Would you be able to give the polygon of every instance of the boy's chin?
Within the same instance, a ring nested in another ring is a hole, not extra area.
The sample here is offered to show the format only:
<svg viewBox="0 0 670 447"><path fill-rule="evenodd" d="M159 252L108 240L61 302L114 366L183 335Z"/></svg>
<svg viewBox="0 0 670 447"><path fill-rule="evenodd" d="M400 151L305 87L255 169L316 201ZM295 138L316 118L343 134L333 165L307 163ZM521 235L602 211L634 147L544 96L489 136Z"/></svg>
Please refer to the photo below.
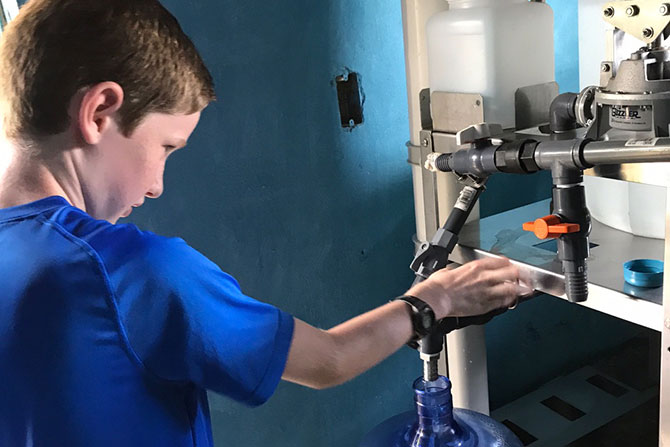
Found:
<svg viewBox="0 0 670 447"><path fill-rule="evenodd" d="M123 214L108 218L104 219L113 224L119 223L118 222L118 221L124 218L129 217L127 216L131 214L127 212L124 212Z"/></svg>
<svg viewBox="0 0 670 447"><path fill-rule="evenodd" d="M113 219L107 219L113 224L115 224L121 219L127 218L132 212L133 208L132 207L124 211Z"/></svg>

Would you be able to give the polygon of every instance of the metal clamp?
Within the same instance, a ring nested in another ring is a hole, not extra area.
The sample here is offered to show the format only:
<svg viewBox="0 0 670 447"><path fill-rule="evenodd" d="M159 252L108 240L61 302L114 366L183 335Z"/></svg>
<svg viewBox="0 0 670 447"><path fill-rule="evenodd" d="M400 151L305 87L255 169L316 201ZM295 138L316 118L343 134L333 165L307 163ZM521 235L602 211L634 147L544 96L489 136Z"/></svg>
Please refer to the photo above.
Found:
<svg viewBox="0 0 670 447"><path fill-rule="evenodd" d="M456 134L456 139L457 145L461 145L474 143L479 140L491 138L491 137L503 134L503 129L500 124L488 123L481 123L479 124L472 125L461 130Z"/></svg>
<svg viewBox="0 0 670 447"><path fill-rule="evenodd" d="M598 87L590 86L583 89L578 96L575 105L575 114L577 122L582 126L589 127L592 123L595 116L596 103L595 102L595 94Z"/></svg>

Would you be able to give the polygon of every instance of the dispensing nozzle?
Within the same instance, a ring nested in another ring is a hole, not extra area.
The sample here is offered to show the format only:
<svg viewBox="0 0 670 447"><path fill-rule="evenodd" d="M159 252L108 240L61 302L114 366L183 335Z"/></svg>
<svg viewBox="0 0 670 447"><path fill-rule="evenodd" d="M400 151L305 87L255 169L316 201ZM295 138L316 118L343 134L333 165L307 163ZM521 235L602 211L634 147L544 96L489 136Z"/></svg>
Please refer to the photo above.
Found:
<svg viewBox="0 0 670 447"><path fill-rule="evenodd" d="M423 377L426 382L430 382L435 381L439 377L438 372L438 366L439 354L435 355L429 355L421 354L421 358L423 361L424 370L423 368Z"/></svg>

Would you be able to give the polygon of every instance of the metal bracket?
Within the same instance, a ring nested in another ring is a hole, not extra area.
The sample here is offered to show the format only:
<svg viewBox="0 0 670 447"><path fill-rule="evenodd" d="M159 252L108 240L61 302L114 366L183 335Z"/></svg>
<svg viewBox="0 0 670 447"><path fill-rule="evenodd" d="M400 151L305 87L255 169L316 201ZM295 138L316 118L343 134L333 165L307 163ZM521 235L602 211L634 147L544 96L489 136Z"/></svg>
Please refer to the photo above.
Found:
<svg viewBox="0 0 670 447"><path fill-rule="evenodd" d="M433 124L431 114L431 106L430 89L425 87L419 94L419 101L421 122L421 126L423 130L428 130L433 128Z"/></svg>
<svg viewBox="0 0 670 447"><path fill-rule="evenodd" d="M468 186L479 189L485 189L486 179L479 178L468 174L463 176L458 177L458 181L465 186Z"/></svg>
<svg viewBox="0 0 670 447"><path fill-rule="evenodd" d="M439 221L437 197L437 191L436 174L425 169L421 168L424 198L424 208L426 223L426 233L429 241L440 226ZM430 130L425 130L420 132L421 150L421 159L420 163L422 167L429 154L433 153L432 135Z"/></svg>
<svg viewBox="0 0 670 447"><path fill-rule="evenodd" d="M551 102L558 96L559 90L559 85L555 82L546 83L528 86L517 89L515 93L515 125L516 129L520 130L538 126L549 122L549 113Z"/></svg>
<svg viewBox="0 0 670 447"><path fill-rule="evenodd" d="M662 36L665 29L670 23L670 4L662 1L654 0L622 0L610 2L604 5L602 11L603 17L606 22L648 44Z"/></svg>
<svg viewBox="0 0 670 447"><path fill-rule="evenodd" d="M615 67L613 61L603 61L601 64L600 81L599 83L600 87L605 87L612 78L614 74Z"/></svg>
<svg viewBox="0 0 670 447"><path fill-rule="evenodd" d="M422 160L422 153L421 146L417 146L413 145L408 141L406 145L408 152L408 158L407 162L412 165L421 166Z"/></svg>
<svg viewBox="0 0 670 447"><path fill-rule="evenodd" d="M484 122L484 116L483 97L479 94L453 93L446 92L433 92L431 96L431 113L433 120L433 129L442 132L455 133L475 123L480 123Z"/></svg>
<svg viewBox="0 0 670 447"><path fill-rule="evenodd" d="M456 144L460 146L467 144L474 143L479 140L483 140L488 139L494 136L500 135L503 133L503 129L500 124L488 123L480 123L471 125L457 132L456 137Z"/></svg>
<svg viewBox="0 0 670 447"><path fill-rule="evenodd" d="M408 154L408 164L421 167L420 172L423 195L422 200L425 219L425 229L428 240L432 237L439 227L438 217L437 190L435 174L423 168L424 163L429 154L433 154L432 133L430 130L421 130L419 139L420 141L420 146L413 145L410 141L406 143Z"/></svg>

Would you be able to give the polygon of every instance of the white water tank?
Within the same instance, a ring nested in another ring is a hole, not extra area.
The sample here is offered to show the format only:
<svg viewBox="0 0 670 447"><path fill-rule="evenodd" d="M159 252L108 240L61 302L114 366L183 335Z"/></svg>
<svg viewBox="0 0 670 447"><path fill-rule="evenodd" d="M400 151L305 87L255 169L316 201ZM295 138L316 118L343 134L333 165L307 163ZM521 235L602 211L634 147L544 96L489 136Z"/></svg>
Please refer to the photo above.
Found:
<svg viewBox="0 0 670 447"><path fill-rule="evenodd" d="M585 176L585 185L587 204L593 218L611 227L640 236L664 239L665 226L666 188L603 178ZM593 85L599 85L601 62L612 58L607 49L607 32L612 33L612 28L602 18L602 10L605 3L601 0L579 0L578 8L579 38L579 67L581 88ZM628 46L636 50L637 41L632 41Z"/></svg>
<svg viewBox="0 0 670 447"><path fill-rule="evenodd" d="M434 91L483 94L484 100L484 118L487 122L500 124L505 128L513 128L515 124L514 94L517 88L554 81L553 12L548 4L523 0L449 0L449 10L438 13L430 19L427 25L427 43L430 89Z"/></svg>

